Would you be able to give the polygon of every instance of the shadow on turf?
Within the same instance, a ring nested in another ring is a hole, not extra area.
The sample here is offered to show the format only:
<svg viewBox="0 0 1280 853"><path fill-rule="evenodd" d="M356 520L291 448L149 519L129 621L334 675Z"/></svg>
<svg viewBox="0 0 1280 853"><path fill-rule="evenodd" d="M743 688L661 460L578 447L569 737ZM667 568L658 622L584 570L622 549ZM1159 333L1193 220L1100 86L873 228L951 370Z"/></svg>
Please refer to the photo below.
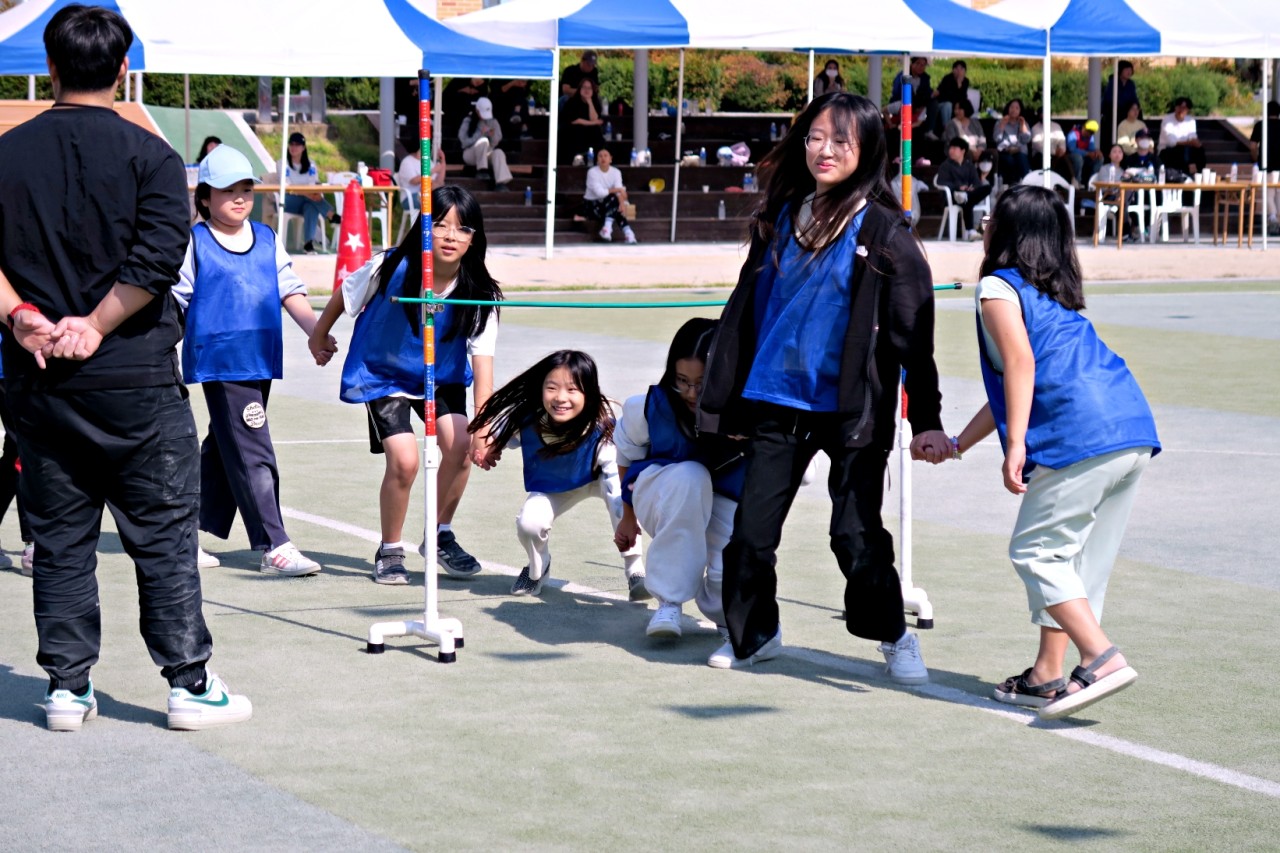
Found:
<svg viewBox="0 0 1280 853"><path fill-rule="evenodd" d="M1132 834L1122 830L1064 825L1024 824L1023 828L1029 832L1057 841L1088 841L1103 838L1113 838Z"/></svg>
<svg viewBox="0 0 1280 853"><path fill-rule="evenodd" d="M44 728L46 724L45 716L40 704L46 694L48 683L46 678L16 674L10 666L0 664L0 719L7 719ZM167 717L165 712L116 700L95 686L95 695L98 701L99 717L144 724L167 729Z"/></svg>

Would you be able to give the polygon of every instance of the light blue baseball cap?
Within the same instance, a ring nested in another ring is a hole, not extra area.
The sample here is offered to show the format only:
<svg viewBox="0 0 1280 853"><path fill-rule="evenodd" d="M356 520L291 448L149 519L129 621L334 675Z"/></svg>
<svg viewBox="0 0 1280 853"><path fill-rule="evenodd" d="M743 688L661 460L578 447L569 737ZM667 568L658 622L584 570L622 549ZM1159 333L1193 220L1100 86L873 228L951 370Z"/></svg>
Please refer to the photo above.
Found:
<svg viewBox="0 0 1280 853"><path fill-rule="evenodd" d="M262 183L254 174L249 160L239 151L227 144L222 144L215 147L199 164L198 182L220 189L226 189L241 181L250 180L256 183Z"/></svg>

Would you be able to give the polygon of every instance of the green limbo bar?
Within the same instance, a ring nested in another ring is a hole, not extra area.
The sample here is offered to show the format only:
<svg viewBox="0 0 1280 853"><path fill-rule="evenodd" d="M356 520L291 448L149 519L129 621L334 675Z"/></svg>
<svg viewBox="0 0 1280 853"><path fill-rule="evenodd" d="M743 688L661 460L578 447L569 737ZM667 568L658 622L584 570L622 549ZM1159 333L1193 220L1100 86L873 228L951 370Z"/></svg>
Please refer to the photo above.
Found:
<svg viewBox="0 0 1280 853"><path fill-rule="evenodd" d="M477 306L563 308L613 308L632 309L714 307L724 307L726 300L668 301L658 302L581 302L559 301L509 300L495 301L429 297L407 297L393 296L392 301L413 304L427 304ZM961 290L963 286L960 282L933 285L934 291Z"/></svg>

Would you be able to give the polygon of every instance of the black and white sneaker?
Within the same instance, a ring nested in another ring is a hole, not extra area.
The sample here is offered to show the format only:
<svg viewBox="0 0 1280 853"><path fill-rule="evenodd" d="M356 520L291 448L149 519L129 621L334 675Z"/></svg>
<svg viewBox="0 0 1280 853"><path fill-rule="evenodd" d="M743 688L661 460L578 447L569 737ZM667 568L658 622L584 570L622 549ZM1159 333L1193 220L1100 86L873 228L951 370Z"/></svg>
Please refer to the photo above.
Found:
<svg viewBox="0 0 1280 853"><path fill-rule="evenodd" d="M533 596L540 595L542 585L550 576L550 562L548 561L540 578L536 581L531 578L529 565L524 567L511 588L511 595L522 596L528 595Z"/></svg>
<svg viewBox="0 0 1280 853"><path fill-rule="evenodd" d="M404 548L400 547L383 548L381 545L375 554L374 563L373 578L376 583L390 585L405 585L409 583L408 573L404 566L405 560Z"/></svg>
<svg viewBox="0 0 1280 853"><path fill-rule="evenodd" d="M455 577L471 577L477 574L481 568L479 562L460 546L453 531L449 530L439 531L437 538L437 557L439 565L449 575Z"/></svg>

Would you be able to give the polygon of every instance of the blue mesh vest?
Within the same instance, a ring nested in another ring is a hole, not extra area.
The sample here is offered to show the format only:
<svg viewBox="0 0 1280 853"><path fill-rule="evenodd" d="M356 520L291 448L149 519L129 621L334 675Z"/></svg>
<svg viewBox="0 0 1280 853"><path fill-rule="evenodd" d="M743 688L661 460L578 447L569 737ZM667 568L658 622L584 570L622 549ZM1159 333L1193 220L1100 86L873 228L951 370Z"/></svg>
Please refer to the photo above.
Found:
<svg viewBox="0 0 1280 853"><path fill-rule="evenodd" d="M1140 447L1153 447L1153 455L1160 450L1154 419L1146 399L1123 359L1110 350L1098 337L1090 321L1078 312L1064 307L1026 282L1015 268L993 273L1016 289L1035 361L1034 389L1026 438L1027 457L1026 474L1038 464L1057 469L1117 450ZM983 380L1002 446L1007 448L1007 414L1003 374L996 371L986 351L980 315L976 318Z"/></svg>
<svg viewBox="0 0 1280 853"><path fill-rule="evenodd" d="M645 414L649 432L650 450L646 458L632 463L623 482L623 500L631 504L632 494L631 487L642 472L650 466L697 460L707 467L712 477L713 491L739 501L745 476L745 465L742 455L725 460L713 461L704 454L696 441L681 429L668 393L658 385L650 387L646 397Z"/></svg>
<svg viewBox="0 0 1280 853"><path fill-rule="evenodd" d="M540 453L547 446L535 424L524 426L520 432L521 447L524 465L523 474L526 491L552 494L568 492L593 482L598 475L596 464L597 447L600 439L600 430L596 429L571 453L550 456Z"/></svg>
<svg viewBox="0 0 1280 853"><path fill-rule="evenodd" d="M250 221L254 239L251 248L244 253L228 250L217 241L206 223L198 223L193 229L194 288L186 314L182 362L184 383L193 384L208 381L244 381L282 378L283 358L282 324L274 232L266 225Z"/></svg>
<svg viewBox="0 0 1280 853"><path fill-rule="evenodd" d="M356 320L342 374L340 396L344 402L364 403L396 394L405 394L420 398L425 396L424 356L422 331L417 319L410 321L402 304L392 301L389 295L402 293L407 262L401 262L386 287L379 288ZM470 387L473 377L467 354L467 335L460 330L449 341L442 340L456 318L455 306L446 306L434 316L435 340L435 379L437 384L463 384Z"/></svg>

